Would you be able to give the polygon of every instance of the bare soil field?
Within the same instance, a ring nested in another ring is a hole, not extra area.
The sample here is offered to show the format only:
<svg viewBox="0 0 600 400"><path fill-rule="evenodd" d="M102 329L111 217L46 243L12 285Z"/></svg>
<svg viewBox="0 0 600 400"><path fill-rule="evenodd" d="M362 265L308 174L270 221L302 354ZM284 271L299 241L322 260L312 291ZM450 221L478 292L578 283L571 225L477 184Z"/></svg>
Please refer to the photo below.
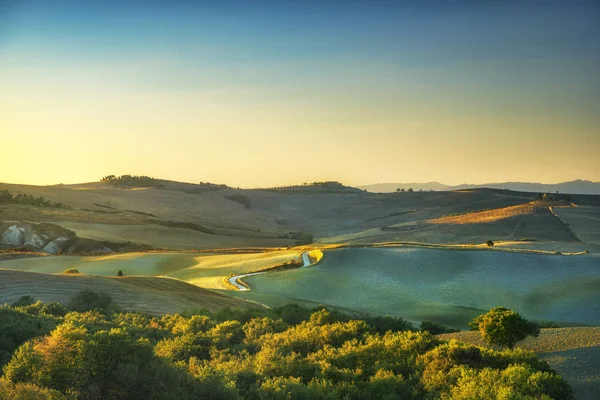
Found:
<svg viewBox="0 0 600 400"><path fill-rule="evenodd" d="M539 337L535 338L531 337L517 344L517 347L536 352L540 357L548 362L573 387L575 395L578 400L596 400L600 391L600 333L600 327L575 327L566 328L542 329ZM479 331L468 331L455 333L439 335L442 339L454 339L480 346L487 346L482 340Z"/></svg>
<svg viewBox="0 0 600 400"><path fill-rule="evenodd" d="M214 311L224 307L245 308L256 308L256 305L233 298L174 279L151 277L109 277L47 274L0 269L0 303L11 303L26 295L45 301L52 301L68 304L69 299L80 291L87 290L107 293L112 297L114 302L124 309L139 311L153 315L182 312L187 309L206 309Z"/></svg>

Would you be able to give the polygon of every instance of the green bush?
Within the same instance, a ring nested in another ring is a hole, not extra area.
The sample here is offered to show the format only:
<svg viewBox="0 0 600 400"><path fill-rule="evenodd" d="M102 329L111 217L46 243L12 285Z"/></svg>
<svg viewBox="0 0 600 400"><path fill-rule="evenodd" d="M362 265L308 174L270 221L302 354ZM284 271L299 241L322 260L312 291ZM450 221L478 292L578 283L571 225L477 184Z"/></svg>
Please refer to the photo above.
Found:
<svg viewBox="0 0 600 400"><path fill-rule="evenodd" d="M516 343L524 339L528 336L538 337L540 330L538 325L525 319L517 313L503 307L497 307L492 309L487 313L478 316L469 323L469 326L480 331L484 340L491 345L502 345L507 346L510 350L514 347Z"/></svg>
<svg viewBox="0 0 600 400"><path fill-rule="evenodd" d="M66 400L67 398L61 393L57 391L43 388L33 384L13 383L3 378L0 378L0 399L23 400Z"/></svg>
<svg viewBox="0 0 600 400"><path fill-rule="evenodd" d="M36 300L31 296L23 296L19 298L19 300L11 304L12 307L21 307L30 305L34 303L35 303Z"/></svg>
<svg viewBox="0 0 600 400"><path fill-rule="evenodd" d="M81 312L94 310L104 314L108 314L118 309L114 304L111 297L105 293L98 293L86 290L80 292L71 298L67 307L73 311Z"/></svg>
<svg viewBox="0 0 600 400"><path fill-rule="evenodd" d="M52 318L44 316L35 317L21 310L17 310L6 307L0 307L0 366L6 363L15 349L23 343L30 339L48 334L57 325L57 321Z"/></svg>
<svg viewBox="0 0 600 400"><path fill-rule="evenodd" d="M318 306L311 310L294 305L268 310L229 310L185 316L174 314L158 318L136 313L100 313L97 308L111 304L85 292L75 297L83 310L95 306L93 311L71 312L64 316L47 315L41 310L53 308L39 302L16 308L0 307L0 348L5 348L4 378L0 379L0 398L95 399L188 399L205 398L228 399L397 399L472 399L477 398L572 399L570 387L532 352L517 350L496 351L452 341L446 342L435 337L429 332L393 331L407 326L405 320L389 318L374 319L370 322ZM429 323L421 326L439 330L439 324Z"/></svg>
<svg viewBox="0 0 600 400"><path fill-rule="evenodd" d="M78 269L74 268L70 268L63 271L63 274L80 274L80 271Z"/></svg>
<svg viewBox="0 0 600 400"><path fill-rule="evenodd" d="M420 330L423 331L427 331L434 335L446 333L457 332L460 330L449 328L439 323L431 321L425 320L420 325Z"/></svg>

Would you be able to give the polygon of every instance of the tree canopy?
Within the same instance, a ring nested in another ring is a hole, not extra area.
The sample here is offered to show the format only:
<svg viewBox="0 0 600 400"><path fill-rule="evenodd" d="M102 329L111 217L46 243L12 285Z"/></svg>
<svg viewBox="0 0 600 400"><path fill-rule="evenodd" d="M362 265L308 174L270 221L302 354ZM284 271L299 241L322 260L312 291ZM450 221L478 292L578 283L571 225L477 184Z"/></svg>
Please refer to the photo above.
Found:
<svg viewBox="0 0 600 400"><path fill-rule="evenodd" d="M487 313L478 316L469 323L469 326L480 331L484 340L491 345L500 345L506 346L510 349L513 349L516 343L524 339L528 336L533 336L538 337L540 330L538 325L532 322L528 321L516 312L502 307L497 307L492 309Z"/></svg>
<svg viewBox="0 0 600 400"><path fill-rule="evenodd" d="M3 375L0 379L0 397L56 399L195 399L199 398L232 399L451 399L496 398L510 394L510 398L529 399L549 398L572 399L571 389L547 364L532 353L520 350L495 351L453 341L445 342L426 332L418 332L404 320L391 318L359 319L320 306L311 310L294 305L267 310L238 310L226 309L213 313L201 311L155 317L136 313L124 313L96 306L87 294L73 304L85 303L92 311L69 312L61 316L47 313L39 307L33 308L29 297L11 306L0 307L0 336L9 334L11 359L4 357Z"/></svg>

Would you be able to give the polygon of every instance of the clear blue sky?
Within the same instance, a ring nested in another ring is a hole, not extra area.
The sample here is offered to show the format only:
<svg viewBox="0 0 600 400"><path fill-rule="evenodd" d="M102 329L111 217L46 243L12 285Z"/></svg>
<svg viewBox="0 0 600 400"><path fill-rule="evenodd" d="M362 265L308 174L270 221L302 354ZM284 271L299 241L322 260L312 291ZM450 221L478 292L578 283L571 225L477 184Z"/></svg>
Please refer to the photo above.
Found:
<svg viewBox="0 0 600 400"><path fill-rule="evenodd" d="M440 181L451 184L514 180L552 182L580 178L600 181L600 2L556 1L269 1L245 2L0 0L0 132L3 150L0 160L0 181L44 184L95 180L106 174L136 173L190 181L211 181L243 186L267 185L331 179L355 185L388 181Z"/></svg>

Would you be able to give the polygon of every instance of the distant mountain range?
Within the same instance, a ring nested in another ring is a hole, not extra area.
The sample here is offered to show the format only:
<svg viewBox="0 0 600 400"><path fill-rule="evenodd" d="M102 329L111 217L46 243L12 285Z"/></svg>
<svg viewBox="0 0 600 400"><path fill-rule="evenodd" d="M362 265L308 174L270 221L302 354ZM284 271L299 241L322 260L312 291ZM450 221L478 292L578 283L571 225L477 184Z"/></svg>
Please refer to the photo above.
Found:
<svg viewBox="0 0 600 400"><path fill-rule="evenodd" d="M548 184L529 182L509 182L497 183L475 184L463 184L454 186L442 184L438 182L416 183L383 183L360 186L356 187L360 189L365 189L370 192L381 193L395 192L397 188L407 190L411 188L416 191L421 190L450 191L454 190L479 188L507 189L517 191L544 193L549 192L554 193L558 191L560 193L583 194L600 194L600 182L593 182L585 180L576 180L553 184Z"/></svg>

